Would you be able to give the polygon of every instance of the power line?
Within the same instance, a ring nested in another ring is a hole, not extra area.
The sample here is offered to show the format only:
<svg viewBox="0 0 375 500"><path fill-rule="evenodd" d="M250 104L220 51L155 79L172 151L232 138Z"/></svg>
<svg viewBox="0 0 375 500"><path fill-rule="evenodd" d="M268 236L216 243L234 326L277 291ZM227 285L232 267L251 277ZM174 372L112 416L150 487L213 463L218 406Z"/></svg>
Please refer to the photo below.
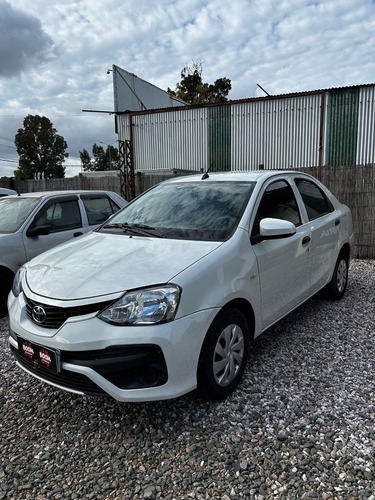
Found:
<svg viewBox="0 0 375 500"><path fill-rule="evenodd" d="M8 159L0 158L0 161L8 162L13 163L18 163L18 160L14 160Z"/></svg>

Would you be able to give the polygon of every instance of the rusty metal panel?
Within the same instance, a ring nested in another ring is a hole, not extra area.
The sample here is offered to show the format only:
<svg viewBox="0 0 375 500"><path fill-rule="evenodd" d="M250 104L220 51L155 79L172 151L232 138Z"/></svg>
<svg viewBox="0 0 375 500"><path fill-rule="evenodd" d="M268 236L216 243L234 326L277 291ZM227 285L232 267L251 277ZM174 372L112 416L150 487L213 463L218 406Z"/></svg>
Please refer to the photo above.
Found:
<svg viewBox="0 0 375 500"><path fill-rule="evenodd" d="M171 112L161 112L146 114L138 114L132 116L134 163L136 171L153 170L188 170L199 171L206 170L208 166L207 121L207 108L198 108Z"/></svg>
<svg viewBox="0 0 375 500"><path fill-rule="evenodd" d="M361 87L359 95L358 126L357 151L356 165L367 165L375 163L375 86L371 85L372 86L365 86Z"/></svg>
<svg viewBox="0 0 375 500"><path fill-rule="evenodd" d="M318 165L319 157L320 115L321 94L304 95L287 98L246 102L232 105L232 170L254 170L262 166L266 169L279 169L308 167Z"/></svg>

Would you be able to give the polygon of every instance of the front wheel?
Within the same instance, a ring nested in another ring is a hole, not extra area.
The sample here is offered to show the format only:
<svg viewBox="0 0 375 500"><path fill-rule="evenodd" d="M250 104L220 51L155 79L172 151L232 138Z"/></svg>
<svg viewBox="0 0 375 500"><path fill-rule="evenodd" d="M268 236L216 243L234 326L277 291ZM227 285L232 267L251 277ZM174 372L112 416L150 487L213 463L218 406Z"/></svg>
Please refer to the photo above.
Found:
<svg viewBox="0 0 375 500"><path fill-rule="evenodd" d="M0 318L4 317L7 313L7 298L12 286L12 280L8 275L0 274Z"/></svg>
<svg viewBox="0 0 375 500"><path fill-rule="evenodd" d="M233 308L224 311L216 317L209 329L202 347L198 368L197 379L199 392L209 399L214 400L221 400L227 397L236 388L240 381L244 372L248 355L249 343L249 333L247 321L244 316L239 310Z"/></svg>
<svg viewBox="0 0 375 500"><path fill-rule="evenodd" d="M348 281L348 269L349 265L348 262L348 257L344 253L340 253L340 254L336 263L332 278L326 287L325 290L327 298L334 300L340 300L344 296L346 289Z"/></svg>

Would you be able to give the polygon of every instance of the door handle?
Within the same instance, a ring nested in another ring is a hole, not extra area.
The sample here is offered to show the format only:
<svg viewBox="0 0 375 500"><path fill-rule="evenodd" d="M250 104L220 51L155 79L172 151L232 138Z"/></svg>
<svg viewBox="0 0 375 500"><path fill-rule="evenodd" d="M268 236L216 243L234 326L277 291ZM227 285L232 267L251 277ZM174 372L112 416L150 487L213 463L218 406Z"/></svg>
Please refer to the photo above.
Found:
<svg viewBox="0 0 375 500"><path fill-rule="evenodd" d="M72 235L75 237L81 236L83 233L81 232L76 232Z"/></svg>
<svg viewBox="0 0 375 500"><path fill-rule="evenodd" d="M340 226L340 221L338 218L335 222L335 223L336 228L339 224Z"/></svg>
<svg viewBox="0 0 375 500"><path fill-rule="evenodd" d="M302 241L302 245L304 245L308 244L311 240L310 236L305 236Z"/></svg>

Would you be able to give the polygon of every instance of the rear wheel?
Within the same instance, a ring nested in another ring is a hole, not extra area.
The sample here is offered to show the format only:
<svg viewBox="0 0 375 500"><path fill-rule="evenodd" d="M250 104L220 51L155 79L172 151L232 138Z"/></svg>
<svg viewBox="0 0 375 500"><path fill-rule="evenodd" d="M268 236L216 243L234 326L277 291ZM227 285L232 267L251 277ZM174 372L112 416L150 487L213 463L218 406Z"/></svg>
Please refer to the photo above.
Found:
<svg viewBox="0 0 375 500"><path fill-rule="evenodd" d="M341 252L336 263L333 275L331 280L326 287L325 290L327 298L334 300L340 300L344 296L346 289L348 281L348 258L345 253Z"/></svg>
<svg viewBox="0 0 375 500"><path fill-rule="evenodd" d="M239 310L233 308L224 311L216 317L208 331L202 347L197 374L199 392L211 400L221 400L225 398L236 388L240 381L244 372L248 355L249 341L249 334L247 321L244 316Z"/></svg>

